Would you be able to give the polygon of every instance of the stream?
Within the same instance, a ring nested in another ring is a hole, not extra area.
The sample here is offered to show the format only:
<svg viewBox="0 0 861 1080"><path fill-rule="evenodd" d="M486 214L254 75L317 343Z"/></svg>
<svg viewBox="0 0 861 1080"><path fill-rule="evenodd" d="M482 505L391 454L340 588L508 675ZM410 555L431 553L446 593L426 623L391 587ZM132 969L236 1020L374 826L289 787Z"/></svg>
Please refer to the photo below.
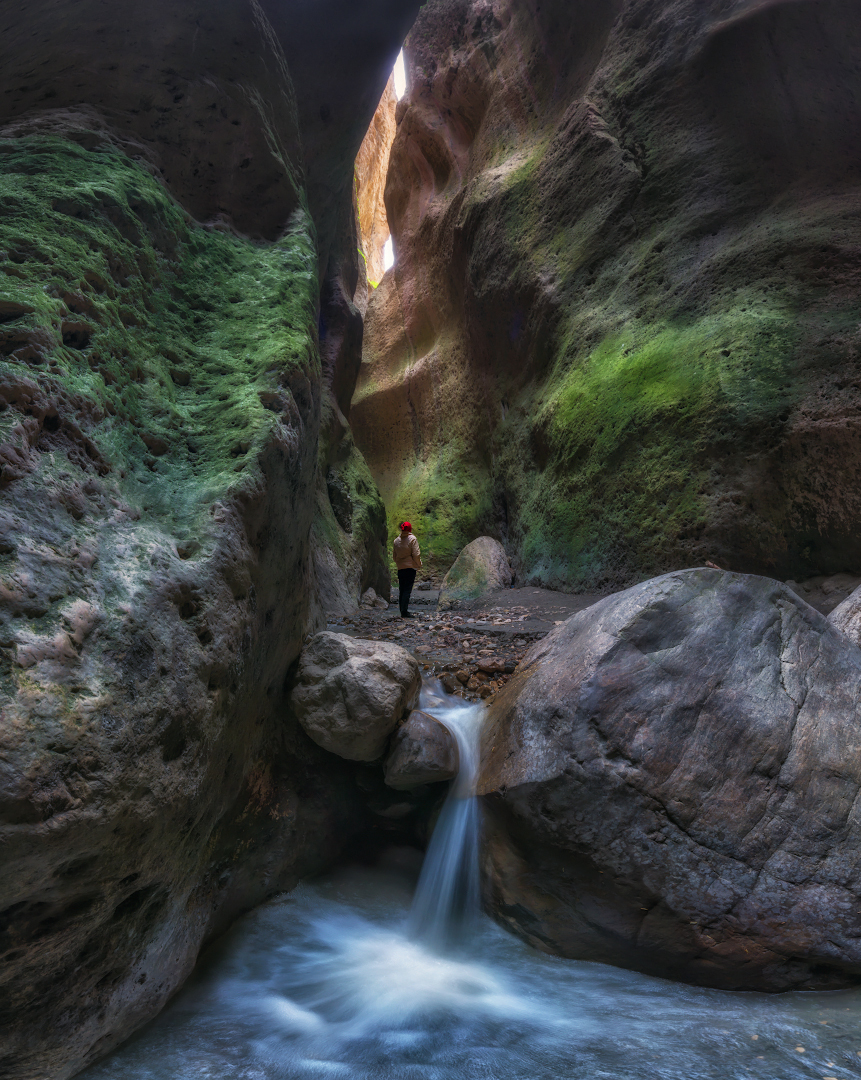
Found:
<svg viewBox="0 0 861 1080"><path fill-rule="evenodd" d="M193 977L159 1017L109 1057L83 1073L86 1080L289 1080L334 1077L350 1080L660 1080L798 1080L861 1077L861 991L772 995L724 992L686 986L598 964L559 959L539 953L507 933L480 912L478 871L479 807L473 795L482 707L445 697L434 682L423 687L420 707L443 721L459 742L461 771L440 814L425 859L412 850L391 848L374 868L343 868L256 909L206 952Z"/></svg>

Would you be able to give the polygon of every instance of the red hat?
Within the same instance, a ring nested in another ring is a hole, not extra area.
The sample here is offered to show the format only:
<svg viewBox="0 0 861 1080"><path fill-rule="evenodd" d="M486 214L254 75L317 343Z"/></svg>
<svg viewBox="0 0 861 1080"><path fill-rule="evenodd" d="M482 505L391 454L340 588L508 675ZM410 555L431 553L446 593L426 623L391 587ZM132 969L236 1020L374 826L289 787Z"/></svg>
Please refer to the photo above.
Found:
<svg viewBox="0 0 861 1080"><path fill-rule="evenodd" d="M411 526L410 522L406 521L403 521L400 526L401 530L410 530Z"/></svg>

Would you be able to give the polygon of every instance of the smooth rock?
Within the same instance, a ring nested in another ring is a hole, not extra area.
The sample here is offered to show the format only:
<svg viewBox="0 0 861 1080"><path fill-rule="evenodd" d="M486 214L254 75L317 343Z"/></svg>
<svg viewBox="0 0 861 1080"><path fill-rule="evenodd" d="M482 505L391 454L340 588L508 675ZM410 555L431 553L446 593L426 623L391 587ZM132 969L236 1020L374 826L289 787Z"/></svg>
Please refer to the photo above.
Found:
<svg viewBox="0 0 861 1080"><path fill-rule="evenodd" d="M361 595L360 606L364 608L368 608L387 609L389 605L385 599L377 595L376 591L372 588L369 588Z"/></svg>
<svg viewBox="0 0 861 1080"><path fill-rule="evenodd" d="M430 714L422 711L414 711L396 733L392 741L392 748L385 765L385 783L391 787L400 790L405 790L425 784L453 779L457 775L459 764L458 748L455 741L446 727Z"/></svg>
<svg viewBox="0 0 861 1080"><path fill-rule="evenodd" d="M481 788L489 813L485 864L488 904L498 919L543 949L715 987L758 990L821 989L852 985L861 978L861 820L857 811L861 777L861 650L787 587L769 579L704 569L675 572L612 596L569 618L530 651L491 708L483 739Z"/></svg>
<svg viewBox="0 0 861 1080"><path fill-rule="evenodd" d="M478 537L464 548L444 579L439 598L439 609L444 610L465 602L475 601L493 591L510 587L513 579L505 550L499 542L489 537Z"/></svg>
<svg viewBox="0 0 861 1080"><path fill-rule="evenodd" d="M416 703L421 684L420 670L416 660L402 647L385 642L367 641L325 631L314 637L301 654L296 685L291 693L291 703L298 721L313 741L328 751L348 760L373 761L382 756L389 736L400 720Z"/></svg>
<svg viewBox="0 0 861 1080"><path fill-rule="evenodd" d="M357 155L355 164L356 186L356 205L362 252L364 256L366 277L370 286L375 289L385 273L384 260L384 247L390 232L386 215L384 195L390 152L396 131L395 114L397 102L393 76L391 76Z"/></svg>

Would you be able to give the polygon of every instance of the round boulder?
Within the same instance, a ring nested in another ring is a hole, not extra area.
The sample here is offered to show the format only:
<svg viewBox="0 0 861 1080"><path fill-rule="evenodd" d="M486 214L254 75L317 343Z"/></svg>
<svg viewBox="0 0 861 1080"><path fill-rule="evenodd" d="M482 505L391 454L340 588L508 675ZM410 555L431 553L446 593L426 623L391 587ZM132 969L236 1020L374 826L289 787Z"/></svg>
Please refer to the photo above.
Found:
<svg viewBox="0 0 861 1080"><path fill-rule="evenodd" d="M454 779L457 775L459 766L459 755L456 742L446 727L432 715L421 711L414 711L396 733L392 741L392 748L385 765L385 781L388 786L400 790L406 790L429 783Z"/></svg>
<svg viewBox="0 0 861 1080"><path fill-rule="evenodd" d="M439 598L439 609L446 609L465 603L475 601L494 591L511 587L513 577L505 550L499 542L489 537L479 537L464 548L444 578Z"/></svg>
<svg viewBox="0 0 861 1080"><path fill-rule="evenodd" d="M545 950L716 987L763 990L838 988L861 981L861 650L783 584L769 579L705 569L672 573L614 595L569 618L531 650L492 707L485 727L481 786L488 812L485 870L488 905L501 921Z"/></svg>
<svg viewBox="0 0 861 1080"><path fill-rule="evenodd" d="M298 721L313 741L325 749L347 760L374 761L383 754L390 734L401 719L416 703L421 685L420 669L415 659L402 647L384 642L363 640L323 631L315 636L301 654L296 685L292 691L291 702Z"/></svg>

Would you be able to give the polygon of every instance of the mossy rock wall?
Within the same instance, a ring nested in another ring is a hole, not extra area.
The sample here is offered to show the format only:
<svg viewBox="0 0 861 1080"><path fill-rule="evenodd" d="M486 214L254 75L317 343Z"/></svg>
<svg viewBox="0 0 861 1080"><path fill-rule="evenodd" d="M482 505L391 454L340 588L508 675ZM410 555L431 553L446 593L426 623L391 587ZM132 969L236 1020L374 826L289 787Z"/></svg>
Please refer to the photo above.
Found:
<svg viewBox="0 0 861 1080"><path fill-rule="evenodd" d="M406 515L434 540L429 558L444 571L464 544L482 532L502 539L525 581L568 589L609 587L710 559L738 569L796 578L858 568L856 537L861 517L856 475L861 465L858 368L861 279L858 274L861 83L853 58L861 44L861 21L851 3L777 4L746 10L732 3L547 3L538 8L436 0L424 7L406 47L410 89L393 148L386 197L398 261L369 305L363 367L352 412L356 436L395 518Z"/></svg>
<svg viewBox="0 0 861 1080"><path fill-rule="evenodd" d="M0 1073L11 1080L69 1077L151 1019L187 977L201 947L244 910L332 862L364 819L350 772L310 742L288 713L289 674L306 635L324 621L328 605L353 604L383 563L382 503L344 422L336 424L339 394L348 408L360 356L361 318L350 303L359 261L352 235L352 162L396 55L410 5L379 4L358 54L352 29L327 3L292 26L282 6L234 0L111 11L89 0L61 8L39 1L9 15L0 48L0 548L0 835L4 872L0 888ZM355 81L349 108L320 116L332 56L340 58L333 79ZM352 500L348 529L333 517L326 478L334 467ZM351 332L330 334L340 281ZM287 55L306 41L299 82L292 80ZM328 590L319 589L319 552L328 560Z"/></svg>

